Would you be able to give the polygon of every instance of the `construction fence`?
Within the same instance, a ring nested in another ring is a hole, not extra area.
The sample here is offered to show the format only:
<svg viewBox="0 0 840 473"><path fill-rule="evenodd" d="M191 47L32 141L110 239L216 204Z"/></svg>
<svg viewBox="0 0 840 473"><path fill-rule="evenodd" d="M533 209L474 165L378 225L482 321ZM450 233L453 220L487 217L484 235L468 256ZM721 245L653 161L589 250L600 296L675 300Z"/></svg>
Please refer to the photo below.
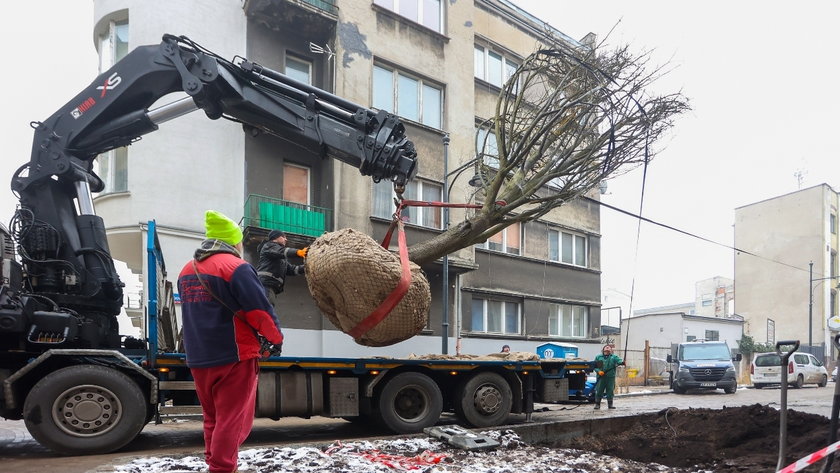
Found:
<svg viewBox="0 0 840 473"><path fill-rule="evenodd" d="M628 386L653 386L670 384L670 368L666 358L671 352L671 347L654 347L647 344L643 350L616 349L615 354L621 357L625 362L625 366L619 367L616 380L616 389L618 393L626 392Z"/></svg>

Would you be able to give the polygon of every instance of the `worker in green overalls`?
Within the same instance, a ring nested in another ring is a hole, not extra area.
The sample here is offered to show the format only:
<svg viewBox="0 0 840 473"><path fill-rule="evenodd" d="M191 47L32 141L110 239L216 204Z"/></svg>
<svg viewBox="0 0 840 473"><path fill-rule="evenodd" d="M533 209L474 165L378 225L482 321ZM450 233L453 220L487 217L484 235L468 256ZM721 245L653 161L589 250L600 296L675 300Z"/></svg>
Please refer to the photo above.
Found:
<svg viewBox="0 0 840 473"><path fill-rule="evenodd" d="M618 356L612 353L612 346L608 344L602 348L602 353L596 356L595 361L597 372L597 379L595 391L595 404L594 409L600 409L601 398L606 397L609 409L614 409L613 400L613 394L615 385L616 369L619 366L624 364L623 360Z"/></svg>

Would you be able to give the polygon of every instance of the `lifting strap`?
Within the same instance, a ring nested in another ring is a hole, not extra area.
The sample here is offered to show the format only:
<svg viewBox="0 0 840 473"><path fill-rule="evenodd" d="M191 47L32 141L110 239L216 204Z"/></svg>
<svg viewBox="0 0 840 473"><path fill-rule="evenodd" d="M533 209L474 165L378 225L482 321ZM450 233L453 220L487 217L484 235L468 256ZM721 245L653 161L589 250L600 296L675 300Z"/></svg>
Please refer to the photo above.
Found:
<svg viewBox="0 0 840 473"><path fill-rule="evenodd" d="M398 242L401 270L401 276L397 285L374 311L349 331L347 333L357 340L380 323L399 303L408 291L411 283L411 274L402 213L403 209L410 206L419 207L479 208L483 206L475 204L455 204L436 201L422 201L402 199L396 202L397 207L388 230L381 244L385 249L389 248L394 229L398 230ZM498 201L497 204L504 205L504 201Z"/></svg>

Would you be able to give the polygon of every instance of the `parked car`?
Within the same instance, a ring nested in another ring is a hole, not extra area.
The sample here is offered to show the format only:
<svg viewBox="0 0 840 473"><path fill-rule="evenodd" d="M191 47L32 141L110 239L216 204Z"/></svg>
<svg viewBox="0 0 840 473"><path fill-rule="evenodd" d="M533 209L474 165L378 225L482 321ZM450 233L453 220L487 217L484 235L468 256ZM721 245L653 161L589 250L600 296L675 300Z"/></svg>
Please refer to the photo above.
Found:
<svg viewBox="0 0 840 473"><path fill-rule="evenodd" d="M790 356L786 369L786 379L788 384L796 388L800 388L805 384L816 384L820 387L826 386L828 381L828 373L823 363L811 354L803 352L795 352ZM781 385L781 371L782 371L780 355L776 353L764 353L756 355L751 365L751 381L757 390L769 385Z"/></svg>
<svg viewBox="0 0 840 473"><path fill-rule="evenodd" d="M672 354L667 356L666 362L676 364L671 386L675 394L684 394L690 389L723 389L728 394L734 394L737 390L737 384L736 373L733 361L739 361L743 358L740 353L733 357L726 341L696 341L677 344L672 344Z"/></svg>
<svg viewBox="0 0 840 473"><path fill-rule="evenodd" d="M585 383L584 389L576 390L578 389L569 389L569 395L570 399L584 400L588 402L594 402L595 394L595 388L597 380L597 375L593 372L588 374Z"/></svg>

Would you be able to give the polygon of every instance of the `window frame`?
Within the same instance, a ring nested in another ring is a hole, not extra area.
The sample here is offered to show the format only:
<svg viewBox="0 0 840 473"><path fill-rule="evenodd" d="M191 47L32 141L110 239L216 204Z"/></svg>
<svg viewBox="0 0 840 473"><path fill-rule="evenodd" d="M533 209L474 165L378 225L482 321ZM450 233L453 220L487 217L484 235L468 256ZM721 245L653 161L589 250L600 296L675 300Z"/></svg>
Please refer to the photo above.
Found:
<svg viewBox="0 0 840 473"><path fill-rule="evenodd" d="M98 53L98 65L100 74L111 68L130 51L129 18L109 20L107 29L97 36ZM99 195L128 192L128 147L122 147L99 154L96 159L96 172L105 184ZM126 27L127 40L119 43L124 45L124 51L118 44L118 28Z"/></svg>
<svg viewBox="0 0 840 473"><path fill-rule="evenodd" d="M314 84L314 61L297 55L286 52L284 64L284 75L296 80L301 81L294 77L293 77L288 74L289 66L289 62L295 62L306 66L308 70L307 75L307 80L305 83L312 85Z"/></svg>
<svg viewBox="0 0 840 473"><path fill-rule="evenodd" d="M554 262L570 265L577 267L586 268L590 268L590 257L589 252L590 244L588 234L573 231L557 227L549 226L548 231L548 260ZM571 263L563 260L564 250L564 245L562 236L565 234L572 236ZM577 263L577 259L578 253L577 249L579 238L583 239L583 258L584 262L582 265ZM553 248L552 245L556 240L557 255L556 260L552 252Z"/></svg>
<svg viewBox="0 0 840 473"><path fill-rule="evenodd" d="M433 31L439 34L444 34L445 23L444 12L445 1L441 0L416 0L417 6L416 19L403 15L400 10L401 2L408 2L413 0L386 0L388 1L373 0L373 4L379 7L394 13L396 15L422 27L430 31ZM437 3L438 7L438 13L437 18L438 28L436 29L424 23L426 16L426 3L431 2Z"/></svg>
<svg viewBox="0 0 840 473"><path fill-rule="evenodd" d="M311 183L312 179L312 171L310 167L292 163L285 162L283 165L283 185L281 190L281 194L284 201L292 202L307 206L311 205L312 193ZM285 180L287 175L286 170L288 168L295 168L303 170L306 172L306 202L298 202L287 198L286 191L286 184Z"/></svg>
<svg viewBox="0 0 840 473"><path fill-rule="evenodd" d="M587 338L588 331L590 323L590 307L584 305L551 303L550 310L547 321L547 334L552 337L573 338ZM583 310L581 328L575 325L576 316L575 312L578 308ZM568 316L572 319L570 321L571 331L570 335L563 333L565 325L564 318ZM552 320L554 320L556 325L556 331L552 332ZM580 329L580 334L575 334L576 329ZM564 311L564 307L569 310L567 315Z"/></svg>
<svg viewBox="0 0 840 473"><path fill-rule="evenodd" d="M718 330L714 330L704 329L705 335L705 340L708 341L720 341L720 331Z"/></svg>
<svg viewBox="0 0 840 473"><path fill-rule="evenodd" d="M523 325L523 321L522 304L518 301L501 298L497 298L474 295L471 302L470 309L471 318L470 321L470 333L482 333L500 335L522 335ZM500 316L499 325L502 331L488 331L489 312L488 308L490 303L496 303L500 304ZM516 332L507 331L508 321L509 316L508 311L509 303L515 307L516 327ZM481 323L481 329L475 330L475 303L480 300L482 304Z"/></svg>
<svg viewBox="0 0 840 473"><path fill-rule="evenodd" d="M474 74L474 78L491 85L502 89L507 82L522 63L522 59L511 54L481 43L474 43ZM490 56L492 53L500 58L499 67L499 83L494 82L489 76L490 67ZM475 74L478 70L477 64L479 51L480 49L482 53L481 76ZM510 66L513 66L511 70Z"/></svg>
<svg viewBox="0 0 840 473"><path fill-rule="evenodd" d="M444 121L445 90L443 86L422 76L383 62L374 61L371 77L371 103L372 107L392 113L406 119L434 129L442 129ZM400 113L400 78L417 81L417 94L415 102L417 117L406 116ZM374 90L381 89L376 83L377 69L390 72L392 81L390 85L392 101L389 107L380 107L375 102ZM426 117L427 109L425 100L426 88L434 89L438 92L437 116L434 120Z"/></svg>
<svg viewBox="0 0 840 473"><path fill-rule="evenodd" d="M406 223L420 227L436 230L443 230L443 216L441 207L408 207L402 211L407 212L409 220ZM443 185L434 181L417 178L410 182L403 195L406 199L427 201L428 199L424 198L424 191L426 187L435 188L438 192L438 196L442 196L443 189ZM380 194L387 185L390 190L389 201L390 202L397 197L391 182L383 180L378 183L373 183L371 201L371 215L378 218L391 219L395 209L391 208L386 215L377 208L377 200L384 198ZM430 218L438 223L437 227L424 224L428 214L434 215ZM411 185L416 186L413 191L409 190ZM435 201L441 201L443 197L438 197ZM410 193L415 191L416 195Z"/></svg>
<svg viewBox="0 0 840 473"><path fill-rule="evenodd" d="M475 247L499 253L518 256L524 255L524 245L525 237L524 232L525 226L520 222L514 222L514 223L489 238L484 242L476 244ZM508 237L507 232L514 226L519 227L519 245L516 251L509 251L508 242ZM491 239L501 234L502 235L501 248L499 249L491 247Z"/></svg>

